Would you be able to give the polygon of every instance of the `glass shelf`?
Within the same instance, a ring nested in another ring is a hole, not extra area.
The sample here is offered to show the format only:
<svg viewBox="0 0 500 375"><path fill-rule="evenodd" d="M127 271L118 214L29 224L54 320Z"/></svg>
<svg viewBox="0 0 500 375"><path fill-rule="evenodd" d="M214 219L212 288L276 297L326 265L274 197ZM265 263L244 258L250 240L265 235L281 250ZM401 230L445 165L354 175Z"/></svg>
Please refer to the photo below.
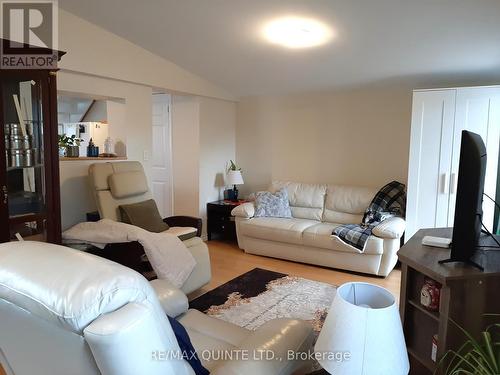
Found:
<svg viewBox="0 0 500 375"><path fill-rule="evenodd" d="M34 168L32 169L43 168L44 166L44 165L40 163L32 166L26 166L12 167L8 167L7 170L8 171L20 170Z"/></svg>
<svg viewBox="0 0 500 375"><path fill-rule="evenodd" d="M47 168L44 155L46 146L44 135L44 113L47 102L42 99L43 92L45 87L40 76L36 79L26 78L21 74L3 79L1 83L3 111L2 134L3 134L2 153L5 157L5 180L2 184L7 209L7 216L10 229L10 239L15 238L15 234L19 233L23 236L41 235L45 239L48 219L47 192Z"/></svg>

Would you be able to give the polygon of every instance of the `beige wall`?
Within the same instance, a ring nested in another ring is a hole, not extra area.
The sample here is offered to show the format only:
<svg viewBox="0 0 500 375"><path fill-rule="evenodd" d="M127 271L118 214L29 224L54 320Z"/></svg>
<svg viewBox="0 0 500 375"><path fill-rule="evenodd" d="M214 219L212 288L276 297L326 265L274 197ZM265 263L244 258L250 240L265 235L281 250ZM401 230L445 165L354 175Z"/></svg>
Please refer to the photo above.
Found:
<svg viewBox="0 0 500 375"><path fill-rule="evenodd" d="M379 186L393 179L405 182L407 177L408 152L411 110L411 86L405 87L382 87L275 97L244 98L237 105L236 158L243 170L245 185L240 189L246 193L266 188L271 180L279 179L318 183L332 183L371 186Z"/></svg>
<svg viewBox="0 0 500 375"><path fill-rule="evenodd" d="M172 154L174 201L174 215L185 215L198 216L199 210L199 162L200 158L199 137L199 111L200 105L198 97L188 96L172 96L172 111L171 115L172 123Z"/></svg>
<svg viewBox="0 0 500 375"><path fill-rule="evenodd" d="M234 103L225 101L206 98L200 98L200 174L199 187L199 215L204 221L204 226L203 235L206 235L206 204L223 198L224 182L226 165L230 159L235 160L235 140L236 106Z"/></svg>
<svg viewBox="0 0 500 375"><path fill-rule="evenodd" d="M190 96L172 96L172 133L173 157L174 215L190 215L203 218L203 236L206 236L206 203L223 198L225 166L229 159L235 159L235 134L236 108L235 103L221 100Z"/></svg>
<svg viewBox="0 0 500 375"><path fill-rule="evenodd" d="M63 230L67 229L75 224L86 221L86 213L96 211L97 209L94 197L91 190L88 175L88 168L94 161L79 160L79 161L60 161L61 189L62 217L61 217Z"/></svg>

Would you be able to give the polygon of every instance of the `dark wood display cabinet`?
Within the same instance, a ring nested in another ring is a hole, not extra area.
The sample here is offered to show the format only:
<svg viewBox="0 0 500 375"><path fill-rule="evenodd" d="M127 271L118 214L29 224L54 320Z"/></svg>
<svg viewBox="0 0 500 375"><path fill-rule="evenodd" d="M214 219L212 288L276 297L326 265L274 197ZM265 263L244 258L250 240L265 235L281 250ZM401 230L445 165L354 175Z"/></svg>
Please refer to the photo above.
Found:
<svg viewBox="0 0 500 375"><path fill-rule="evenodd" d="M0 129L0 243L16 240L16 233L26 239L60 243L61 237L59 170L57 124L57 106L56 69L0 69L0 118L2 119ZM56 52L61 57L64 53Z"/></svg>
<svg viewBox="0 0 500 375"><path fill-rule="evenodd" d="M448 350L457 350L467 339L453 322L459 324L478 339L482 330L492 323L498 323L498 317L486 315L500 313L500 300L498 293L500 282L500 251L492 247L488 250L478 250L473 259L484 267L484 272L472 266L459 263L439 264L439 260L449 259L450 249L425 246L421 244L423 236L431 236L451 238L452 228L421 229L399 250L398 255L402 265L402 275L400 301L400 310L410 362L410 375L422 375L443 374L443 367L438 366L439 361ZM435 307L429 308L426 290L427 285L435 285L439 292ZM482 244L495 246L490 238L483 236Z"/></svg>

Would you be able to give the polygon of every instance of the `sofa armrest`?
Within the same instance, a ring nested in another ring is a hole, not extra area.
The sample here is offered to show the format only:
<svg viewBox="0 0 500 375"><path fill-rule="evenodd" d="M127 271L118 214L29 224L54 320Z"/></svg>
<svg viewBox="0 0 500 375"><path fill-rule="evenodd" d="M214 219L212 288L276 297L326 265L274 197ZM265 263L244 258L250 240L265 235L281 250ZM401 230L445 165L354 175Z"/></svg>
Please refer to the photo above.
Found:
<svg viewBox="0 0 500 375"><path fill-rule="evenodd" d="M171 227L192 227L197 229L197 236L201 238L202 230L202 219L197 217L187 216L171 216L162 220Z"/></svg>
<svg viewBox="0 0 500 375"><path fill-rule="evenodd" d="M231 211L231 215L233 216L245 218L251 218L254 216L255 212L255 207L253 202L246 202L236 207Z"/></svg>
<svg viewBox="0 0 500 375"><path fill-rule="evenodd" d="M217 375L224 374L282 374L295 372L296 368L304 365L304 361L298 361L290 357L290 353L294 353L307 352L312 345L313 337L312 327L306 323L302 321L291 319L276 319L269 321L253 332L238 345L238 349L248 352L249 359L231 360L223 363L215 368L212 373Z"/></svg>
<svg viewBox="0 0 500 375"><path fill-rule="evenodd" d="M155 291L158 298L163 309L168 316L174 318L184 313L188 310L188 298L183 292L168 281L163 279L156 279L149 282Z"/></svg>
<svg viewBox="0 0 500 375"><path fill-rule="evenodd" d="M178 359L168 360L153 360L153 353L160 351L170 351L179 350L173 332L166 330L164 325L158 318L151 307L140 303L129 303L124 306L112 312L100 316L92 322L84 329L83 334L95 360L100 374L107 375L125 375L148 374L154 375L173 374L185 375L194 373L187 362Z"/></svg>
<svg viewBox="0 0 500 375"><path fill-rule="evenodd" d="M373 228L372 232L375 236L383 238L392 239L397 239L401 238L405 230L406 224L405 220L399 217L390 217L379 224Z"/></svg>

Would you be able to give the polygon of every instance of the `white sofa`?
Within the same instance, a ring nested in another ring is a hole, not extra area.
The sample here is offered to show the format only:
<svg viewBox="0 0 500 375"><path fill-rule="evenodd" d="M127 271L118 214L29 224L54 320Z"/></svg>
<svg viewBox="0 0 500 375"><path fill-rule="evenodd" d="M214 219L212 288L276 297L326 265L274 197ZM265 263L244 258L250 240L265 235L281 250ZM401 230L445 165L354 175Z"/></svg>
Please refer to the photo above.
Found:
<svg viewBox="0 0 500 375"><path fill-rule="evenodd" d="M232 214L235 218L238 242L239 247L248 253L261 255L306 263L387 277L397 263L397 252L400 246L400 239L405 229L405 221L401 218L393 217L384 221L376 227L367 242L363 252L344 242L332 234L333 229L342 224L353 224L361 222L364 212L379 189L374 188L275 181L269 190L276 191L283 187L287 189L293 218L254 217L254 202L248 202L233 209Z"/></svg>
<svg viewBox="0 0 500 375"><path fill-rule="evenodd" d="M187 330L192 343L204 366L214 375L291 374L308 365L308 361L301 361L299 356L287 357L288 352L301 353L310 351L314 336L310 323L293 319L272 319L253 332L230 323L207 316L196 310L189 310L186 295L165 280L156 280L150 283L135 271L100 257L52 244L27 241L0 244L0 362L7 375L31 375L35 374L68 375L193 375L194 371L185 360L175 357L180 349L166 314L176 318ZM275 356L258 357L261 350L265 350ZM247 351L250 360L242 360L242 351ZM205 356L212 353L212 358Z"/></svg>

